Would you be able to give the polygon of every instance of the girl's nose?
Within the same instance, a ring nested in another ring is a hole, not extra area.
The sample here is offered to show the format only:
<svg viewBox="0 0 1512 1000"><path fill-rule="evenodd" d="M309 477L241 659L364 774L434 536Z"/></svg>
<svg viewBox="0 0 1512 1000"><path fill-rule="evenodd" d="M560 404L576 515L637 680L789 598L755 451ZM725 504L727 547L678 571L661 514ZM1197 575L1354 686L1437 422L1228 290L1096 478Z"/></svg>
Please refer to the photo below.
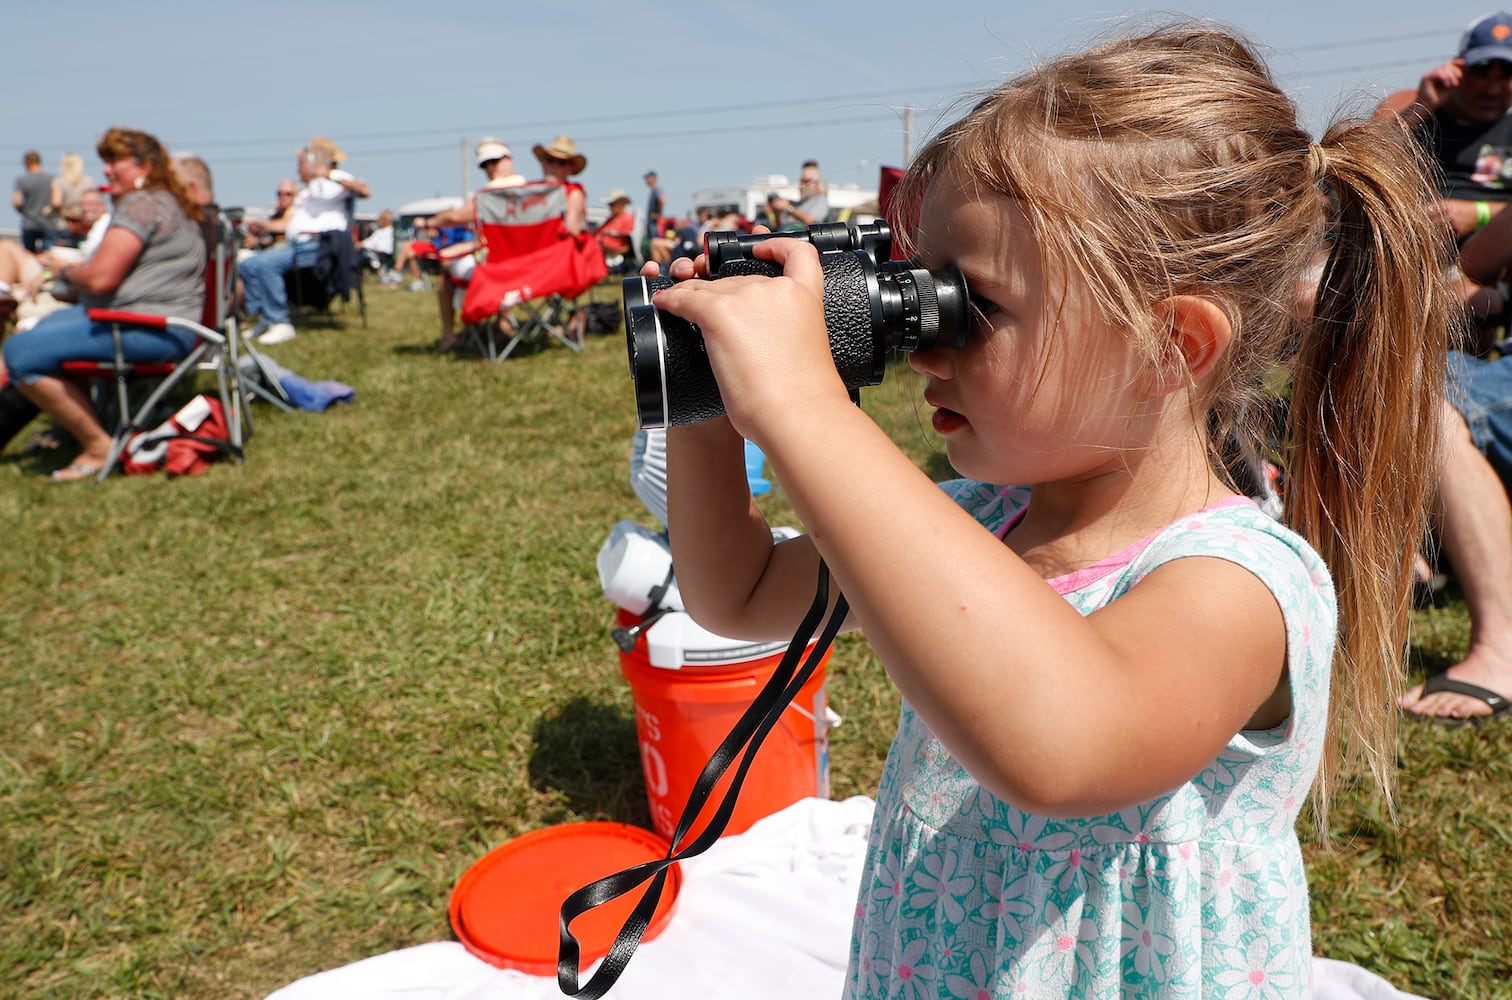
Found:
<svg viewBox="0 0 1512 1000"><path fill-rule="evenodd" d="M910 352L907 356L909 366L920 374L937 378L948 378L952 376L956 350L948 347L938 347L927 350Z"/></svg>

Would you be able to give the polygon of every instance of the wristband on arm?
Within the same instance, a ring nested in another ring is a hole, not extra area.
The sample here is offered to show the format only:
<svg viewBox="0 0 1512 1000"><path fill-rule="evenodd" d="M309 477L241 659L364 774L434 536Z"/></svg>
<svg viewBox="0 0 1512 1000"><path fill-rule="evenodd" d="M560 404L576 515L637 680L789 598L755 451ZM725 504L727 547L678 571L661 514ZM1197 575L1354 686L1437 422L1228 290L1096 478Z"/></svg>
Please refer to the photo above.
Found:
<svg viewBox="0 0 1512 1000"><path fill-rule="evenodd" d="M1475 225L1474 229L1477 231L1485 227L1492 220L1492 213L1490 203L1485 201L1479 201L1475 203Z"/></svg>

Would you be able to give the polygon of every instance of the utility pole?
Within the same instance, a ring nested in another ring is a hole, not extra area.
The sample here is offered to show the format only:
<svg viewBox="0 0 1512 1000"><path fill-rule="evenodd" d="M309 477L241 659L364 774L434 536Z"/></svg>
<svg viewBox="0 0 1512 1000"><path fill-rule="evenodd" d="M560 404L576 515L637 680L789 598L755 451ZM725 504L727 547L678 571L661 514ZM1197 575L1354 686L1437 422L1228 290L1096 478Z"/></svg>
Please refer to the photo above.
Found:
<svg viewBox="0 0 1512 1000"><path fill-rule="evenodd" d="M913 156L914 144L914 110L912 106L904 106L904 135L903 166L905 170L910 164Z"/></svg>

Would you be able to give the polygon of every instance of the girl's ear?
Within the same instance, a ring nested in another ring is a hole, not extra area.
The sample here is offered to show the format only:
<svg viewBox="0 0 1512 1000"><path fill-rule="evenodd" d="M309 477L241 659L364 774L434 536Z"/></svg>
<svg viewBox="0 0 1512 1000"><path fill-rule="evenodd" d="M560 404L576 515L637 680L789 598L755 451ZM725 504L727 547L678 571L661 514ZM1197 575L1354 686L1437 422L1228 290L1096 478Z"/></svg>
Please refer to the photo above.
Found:
<svg viewBox="0 0 1512 1000"><path fill-rule="evenodd" d="M1163 363L1157 372L1152 387L1153 393L1163 395L1202 381L1212 372L1229 345L1234 333L1227 313L1212 299L1191 295L1177 295L1157 303L1154 308L1156 320L1165 327L1168 339L1165 346Z"/></svg>

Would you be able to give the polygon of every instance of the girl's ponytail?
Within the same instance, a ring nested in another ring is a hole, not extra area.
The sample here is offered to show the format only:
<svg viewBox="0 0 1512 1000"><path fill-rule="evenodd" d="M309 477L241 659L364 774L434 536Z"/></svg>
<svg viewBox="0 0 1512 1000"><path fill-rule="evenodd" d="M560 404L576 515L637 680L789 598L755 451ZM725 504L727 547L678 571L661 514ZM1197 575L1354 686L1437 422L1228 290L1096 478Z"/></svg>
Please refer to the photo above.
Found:
<svg viewBox="0 0 1512 1000"><path fill-rule="evenodd" d="M1427 512L1438 474L1437 424L1443 395L1448 325L1459 310L1448 280L1453 245L1446 229L1432 220L1428 203L1434 194L1425 158L1408 132L1395 122L1338 123L1306 151L1307 168L1333 201L1330 247L1309 316L1302 316L1292 374L1287 436L1286 521L1314 545L1332 570L1338 595L1341 627L1335 663L1331 719L1315 794L1321 821L1341 765L1365 764L1390 799L1395 773L1394 745L1396 710L1410 618L1412 565L1427 530Z"/></svg>

